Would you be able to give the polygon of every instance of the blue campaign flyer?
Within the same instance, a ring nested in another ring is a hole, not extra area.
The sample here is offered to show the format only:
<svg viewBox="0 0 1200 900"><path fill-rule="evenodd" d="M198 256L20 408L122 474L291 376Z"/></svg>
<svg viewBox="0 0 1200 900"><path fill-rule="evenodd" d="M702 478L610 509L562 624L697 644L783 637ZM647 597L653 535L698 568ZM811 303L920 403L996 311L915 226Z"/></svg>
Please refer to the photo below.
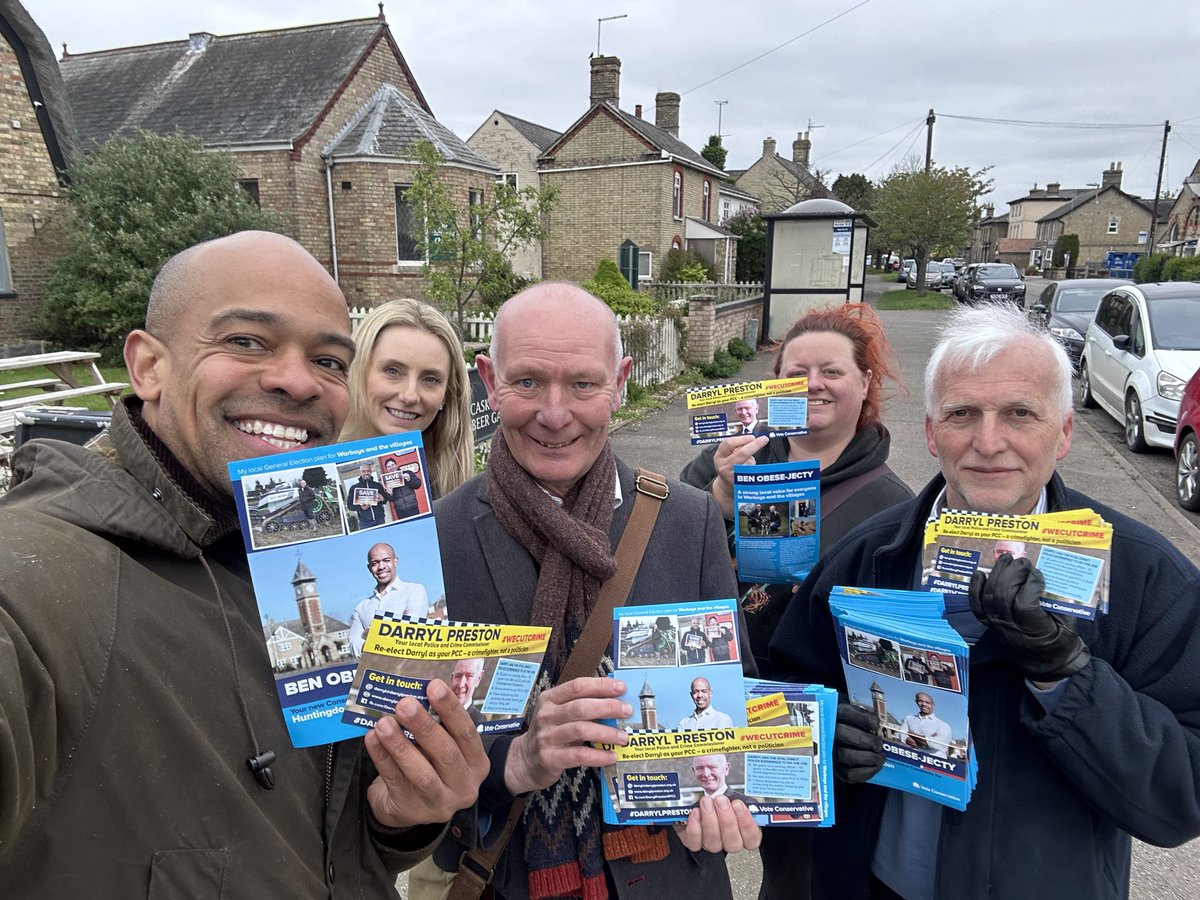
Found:
<svg viewBox="0 0 1200 900"><path fill-rule="evenodd" d="M816 459L776 464L734 466L734 493L737 567L739 581L767 583L798 583L804 580L818 559L820 534L820 468Z"/></svg>
<svg viewBox="0 0 1200 900"><path fill-rule="evenodd" d="M407 433L273 455L231 463L229 468L261 619L263 639L292 745L305 748L361 735L366 729L342 722L347 695L357 669L365 635L377 609L434 617L444 614L445 602L440 557L420 433Z"/></svg>

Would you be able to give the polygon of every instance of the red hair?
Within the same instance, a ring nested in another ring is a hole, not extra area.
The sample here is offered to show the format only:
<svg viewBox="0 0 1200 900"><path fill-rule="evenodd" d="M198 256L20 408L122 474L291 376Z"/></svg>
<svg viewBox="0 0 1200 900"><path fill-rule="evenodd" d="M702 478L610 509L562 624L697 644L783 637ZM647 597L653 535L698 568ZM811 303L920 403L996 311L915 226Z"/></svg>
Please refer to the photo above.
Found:
<svg viewBox="0 0 1200 900"><path fill-rule="evenodd" d="M857 424L858 428L880 422L883 401L905 388L900 378L898 361L883 331L882 323L874 309L863 303L850 303L835 307L826 307L812 310L792 324L779 344L774 367L775 376L780 377L783 353L789 342L806 333L833 333L843 335L852 343L855 363L864 375L869 371L868 387ZM884 379L894 382L895 389L884 393Z"/></svg>

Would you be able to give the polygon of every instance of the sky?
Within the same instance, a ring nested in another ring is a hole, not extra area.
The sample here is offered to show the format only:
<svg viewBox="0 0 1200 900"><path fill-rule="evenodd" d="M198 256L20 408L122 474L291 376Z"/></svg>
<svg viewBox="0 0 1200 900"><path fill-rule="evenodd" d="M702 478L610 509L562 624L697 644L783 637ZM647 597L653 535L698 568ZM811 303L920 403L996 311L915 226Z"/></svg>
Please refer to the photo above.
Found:
<svg viewBox="0 0 1200 900"><path fill-rule="evenodd" d="M1072 189L1098 183L1111 162L1122 162L1124 190L1149 199L1155 191L1165 120L1172 124L1163 177L1163 190L1176 191L1200 157L1200 96L1195 83L1195 48L1200 45L1200 8L1194 0L1051 2L1044 0L739 0L661 0L538 0L399 2L384 3L384 16L436 118L465 140L496 109L563 131L587 110L589 95L589 55L596 53L599 17L625 16L600 24L599 52L621 58L621 107L631 113L637 103L651 122L656 92L681 93L680 138L697 150L720 128L731 169L747 168L761 155L763 138L773 137L786 157L799 131L811 130L811 165L833 180L838 174L861 173L878 183L900 164L925 158L928 110L934 111L933 164L988 171L994 188L981 202L993 202L997 210L1052 181ZM86 0L23 0L56 51L83 52L181 39L198 30L220 35L378 16L378 5L364 0L323 3L306 0L194 0L185 4L128 0L116 5Z"/></svg>

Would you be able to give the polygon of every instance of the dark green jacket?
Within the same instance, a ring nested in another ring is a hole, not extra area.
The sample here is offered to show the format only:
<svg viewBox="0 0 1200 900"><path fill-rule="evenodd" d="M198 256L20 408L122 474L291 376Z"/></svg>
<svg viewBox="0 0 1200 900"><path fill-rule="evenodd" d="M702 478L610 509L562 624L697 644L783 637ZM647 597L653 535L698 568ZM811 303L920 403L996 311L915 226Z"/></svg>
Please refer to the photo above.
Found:
<svg viewBox="0 0 1200 900"><path fill-rule="evenodd" d="M125 409L118 409L103 447L88 449L53 441L31 441L14 455L14 489L0 501L0 872L0 893L8 900L55 897L252 898L394 897L395 875L429 852L441 829L435 826L387 834L368 823L364 786L375 775L359 739L328 749L292 750L282 718L239 532L218 522L173 481L131 423ZM259 745L277 753L275 789L260 788L245 765L252 751L242 704L253 720ZM234 677L233 648L240 673L240 691Z"/></svg>

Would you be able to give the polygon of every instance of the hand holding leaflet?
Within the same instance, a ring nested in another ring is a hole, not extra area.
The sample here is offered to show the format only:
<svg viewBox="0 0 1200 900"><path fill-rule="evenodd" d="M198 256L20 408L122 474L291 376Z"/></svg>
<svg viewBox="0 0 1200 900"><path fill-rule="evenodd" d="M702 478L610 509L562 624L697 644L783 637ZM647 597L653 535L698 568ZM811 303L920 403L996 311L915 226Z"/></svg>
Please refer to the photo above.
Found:
<svg viewBox="0 0 1200 900"><path fill-rule="evenodd" d="M879 720L875 713L848 702L840 701L837 707L837 721L834 738L834 773L839 779L851 784L867 782L883 768L885 760L879 729Z"/></svg>
<svg viewBox="0 0 1200 900"><path fill-rule="evenodd" d="M1040 603L1045 584L1041 574L1028 559L1015 559L1006 553L996 563L989 577L979 570L972 575L969 590L970 605L975 616L997 634L1018 666L1034 681L1053 681L1068 677L1083 668L1091 658L1088 648L1076 632L1074 618L1049 613Z"/></svg>

